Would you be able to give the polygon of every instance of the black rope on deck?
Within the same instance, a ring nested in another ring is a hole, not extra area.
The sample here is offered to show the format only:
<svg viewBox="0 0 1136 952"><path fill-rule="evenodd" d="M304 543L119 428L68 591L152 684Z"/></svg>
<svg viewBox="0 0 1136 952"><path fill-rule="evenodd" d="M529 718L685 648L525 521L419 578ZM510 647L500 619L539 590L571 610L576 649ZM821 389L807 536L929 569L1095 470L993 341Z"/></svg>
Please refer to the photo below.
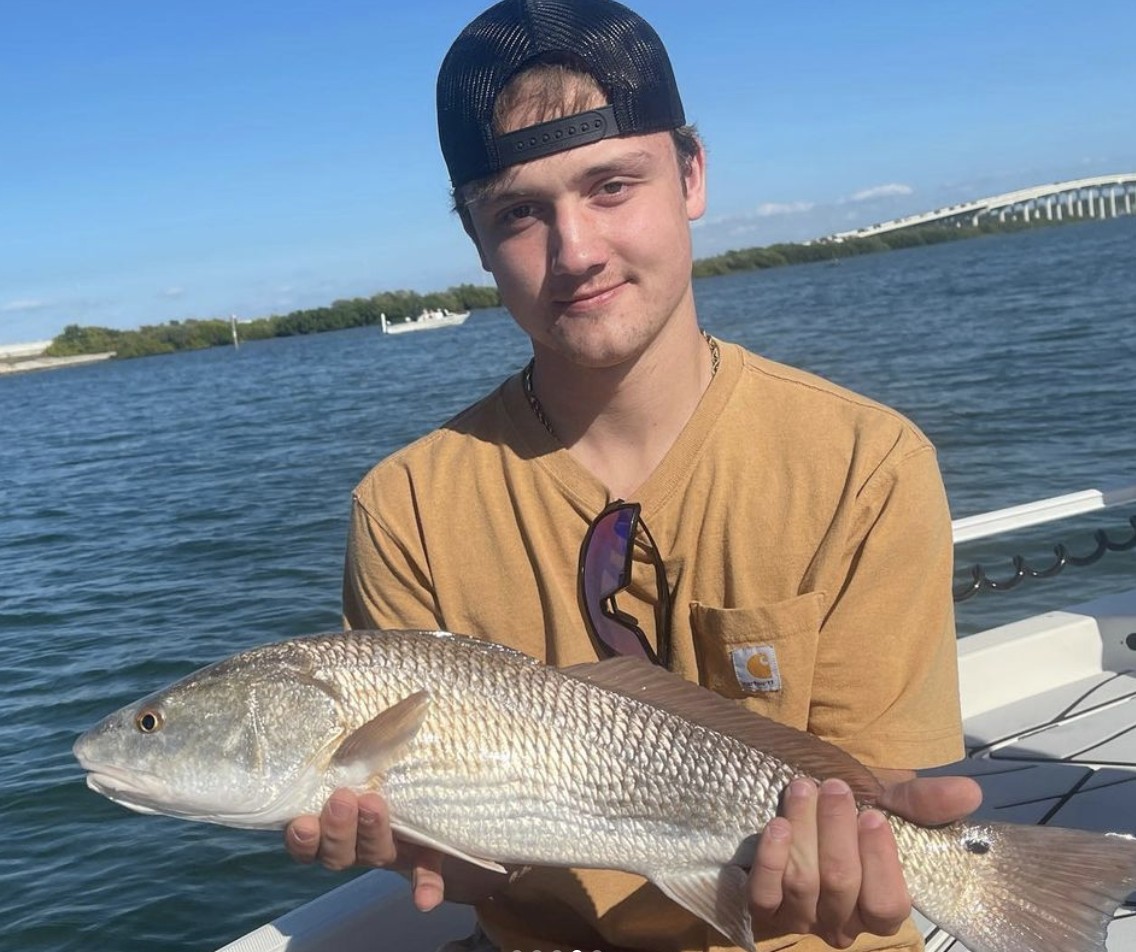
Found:
<svg viewBox="0 0 1136 952"><path fill-rule="evenodd" d="M1068 565L1081 567L1091 565L1100 560L1108 551L1119 552L1136 548L1136 514L1127 519L1132 529L1132 536L1123 541L1114 541L1105 530L1097 530L1093 533L1097 548L1087 555L1073 555L1064 544L1058 544L1054 547L1055 559L1051 565L1041 569L1032 568L1020 554L1012 557L1013 575L1003 579L989 578L982 564L976 564L970 568L971 580L953 589L954 602L964 602L982 590L997 591L1008 591L1014 589L1025 579L1041 579L1054 577Z"/></svg>

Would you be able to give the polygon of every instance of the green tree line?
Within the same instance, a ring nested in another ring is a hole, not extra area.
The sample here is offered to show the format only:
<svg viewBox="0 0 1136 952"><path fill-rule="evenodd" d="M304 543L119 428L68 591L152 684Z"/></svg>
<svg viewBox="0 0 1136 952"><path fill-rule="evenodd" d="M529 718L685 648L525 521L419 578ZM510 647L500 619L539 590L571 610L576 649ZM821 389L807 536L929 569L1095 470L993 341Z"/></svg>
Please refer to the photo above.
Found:
<svg viewBox="0 0 1136 952"><path fill-rule="evenodd" d="M499 306L500 300L496 288L463 284L444 291L424 294L402 290L381 292L370 297L338 300L327 306L293 312L238 323L240 340L252 340L378 325L382 313L391 321L411 319L426 309L447 309L454 312ZM61 357L114 351L118 359L154 355L232 344L231 322L220 319L191 319L144 326L136 330L123 330L94 326L69 325L55 338L45 352L48 356Z"/></svg>
<svg viewBox="0 0 1136 952"><path fill-rule="evenodd" d="M985 221L976 226L927 225L903 229L868 238L849 238L838 241L829 240L807 243L783 243L732 251L712 257L697 260L693 267L694 277L712 277L742 271L841 259L860 255L960 240L984 235L1044 226L1049 222L997 222Z"/></svg>
<svg viewBox="0 0 1136 952"><path fill-rule="evenodd" d="M367 298L340 299L328 306L291 312L239 323L238 332L243 341L378 325L382 313L392 322L413 318L426 309L447 309L454 312L500 306L497 288L465 284L443 291L424 294L406 290L384 291ZM759 269L840 259L859 255L970 238L987 234L1044 226L1046 222L985 222L973 227L930 225L900 230L875 237L804 243L782 243L728 252L693 262L693 277L702 278ZM52 342L45 354L58 357L114 351L120 359L232 344L231 325L226 319L195 319L144 326L136 330L122 330L93 326L68 325Z"/></svg>

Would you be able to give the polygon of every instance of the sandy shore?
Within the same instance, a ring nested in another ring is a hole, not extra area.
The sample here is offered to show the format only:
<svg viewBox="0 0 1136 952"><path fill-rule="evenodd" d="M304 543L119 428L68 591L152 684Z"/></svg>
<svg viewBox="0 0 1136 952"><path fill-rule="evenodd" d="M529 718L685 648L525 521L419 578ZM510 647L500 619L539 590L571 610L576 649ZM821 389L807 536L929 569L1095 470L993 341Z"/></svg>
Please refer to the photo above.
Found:
<svg viewBox="0 0 1136 952"><path fill-rule="evenodd" d="M43 370L57 369L62 367L73 366L105 360L114 356L114 351L104 353L55 358L53 357L38 356L23 358L0 358L0 374L16 373Z"/></svg>

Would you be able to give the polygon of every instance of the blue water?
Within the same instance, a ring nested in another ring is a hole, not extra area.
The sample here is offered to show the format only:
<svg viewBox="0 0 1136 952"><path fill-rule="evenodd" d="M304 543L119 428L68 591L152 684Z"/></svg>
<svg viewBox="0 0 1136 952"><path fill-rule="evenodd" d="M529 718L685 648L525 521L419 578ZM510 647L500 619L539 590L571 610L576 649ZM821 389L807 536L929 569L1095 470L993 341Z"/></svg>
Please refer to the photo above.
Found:
<svg viewBox="0 0 1136 952"><path fill-rule="evenodd" d="M0 937L4 949L208 950L343 880L344 876L290 863L276 834L238 832L129 813L86 790L69 751L75 736L107 712L209 661L258 642L337 627L341 561L349 490L374 461L452 415L526 361L526 341L503 311L476 312L462 328L397 338L365 330L247 344L241 347L0 378ZM1136 483L1136 297L1136 218L992 237L847 261L704 280L696 284L700 315L709 331L869 394L906 412L936 441L955 517L1088 487ZM1136 581L1136 551L1003 594L984 593L958 608L962 634L1020 615L1127 588ZM959 550L960 571L976 558L990 559L991 575L1008 574L1009 556L1020 551L1043 565L1054 542L1091 551L1090 530L1101 527L1124 539L1131 508L1028 532L993 547L975 544Z"/></svg>

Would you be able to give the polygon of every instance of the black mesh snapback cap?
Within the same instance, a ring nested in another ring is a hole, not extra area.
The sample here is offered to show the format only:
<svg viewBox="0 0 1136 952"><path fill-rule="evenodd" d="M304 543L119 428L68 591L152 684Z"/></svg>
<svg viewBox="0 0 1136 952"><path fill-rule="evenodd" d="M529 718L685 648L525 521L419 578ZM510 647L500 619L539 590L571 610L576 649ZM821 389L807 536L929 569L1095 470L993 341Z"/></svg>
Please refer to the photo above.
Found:
<svg viewBox="0 0 1136 952"><path fill-rule="evenodd" d="M682 105L667 52L653 28L637 14L613 0L502 0L472 21L456 39L442 63L437 83L437 115L441 147L454 189L515 164L609 137L673 130L686 123ZM587 69L607 94L609 106L498 136L493 134L492 119L497 96L515 74L531 62L563 57Z"/></svg>

